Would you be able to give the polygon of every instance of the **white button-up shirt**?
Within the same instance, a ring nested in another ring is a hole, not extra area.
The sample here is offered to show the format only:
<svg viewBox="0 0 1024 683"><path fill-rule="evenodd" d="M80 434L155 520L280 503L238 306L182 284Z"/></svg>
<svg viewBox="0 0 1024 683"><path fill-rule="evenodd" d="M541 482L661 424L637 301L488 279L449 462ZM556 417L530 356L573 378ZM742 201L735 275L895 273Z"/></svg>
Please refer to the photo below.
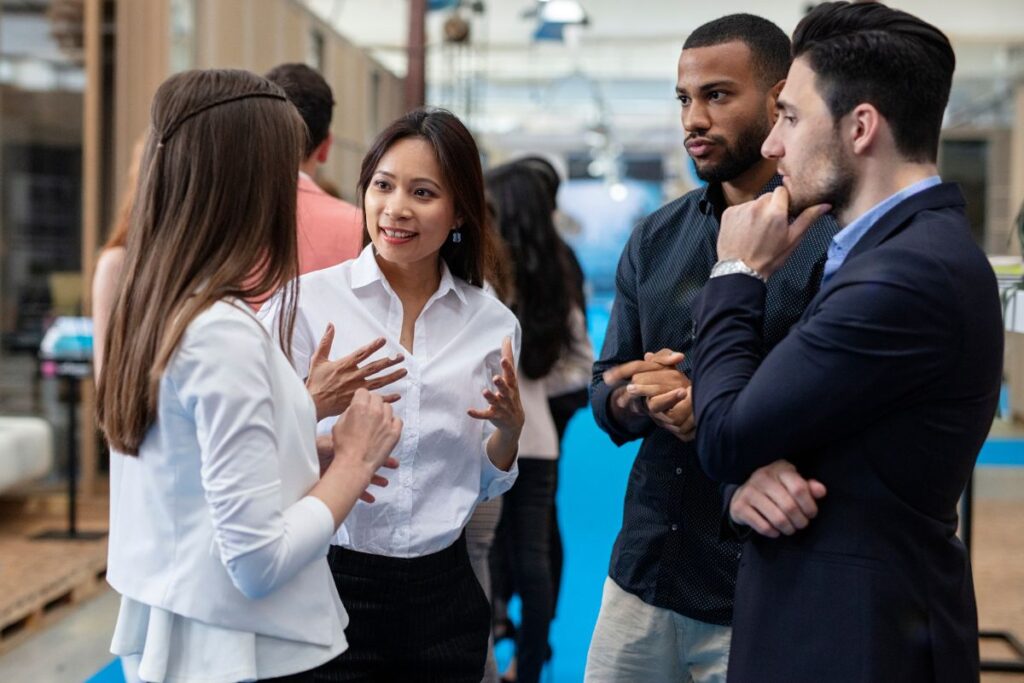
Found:
<svg viewBox="0 0 1024 683"><path fill-rule="evenodd" d="M305 378L311 358L329 323L334 323L336 332L329 358L337 360L378 337L386 337L386 345L365 362L402 353L409 375L379 391L402 396L393 408L403 423L402 435L392 454L401 463L397 470L383 470L390 485L372 490L376 503L358 502L335 536L334 543L361 552L397 557L418 557L442 550L457 540L477 503L501 494L511 487L519 471L515 463L507 473L496 468L486 455L485 445L495 428L491 423L467 416L468 408L486 408L483 388L494 388L490 378L499 373L502 339L511 336L516 359L520 349L520 329L514 314L492 295L451 275L443 263L440 284L415 322L414 354L399 346L404 307L379 268L371 247L367 247L356 260L302 276L292 348L293 366ZM281 302L275 296L261 312L261 320L273 331ZM336 418L327 418L318 424L318 433L328 433Z"/></svg>

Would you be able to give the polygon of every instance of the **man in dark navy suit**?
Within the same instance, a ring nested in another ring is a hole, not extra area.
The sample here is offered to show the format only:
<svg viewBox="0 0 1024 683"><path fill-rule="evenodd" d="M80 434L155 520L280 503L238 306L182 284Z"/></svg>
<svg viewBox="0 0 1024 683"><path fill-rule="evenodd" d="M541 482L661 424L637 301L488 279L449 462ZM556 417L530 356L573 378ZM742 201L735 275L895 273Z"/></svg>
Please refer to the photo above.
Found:
<svg viewBox="0 0 1024 683"><path fill-rule="evenodd" d="M784 187L724 213L718 243L718 262L696 304L696 344L693 377L699 459L711 478L740 485L729 506L732 520L758 531L745 544L738 579L728 680L739 683L974 681L978 680L977 620L969 558L957 536L956 505L993 419L1000 384L1003 333L994 274L972 238L959 188L938 179L936 161L940 129L956 59L946 37L929 23L879 4L834 2L818 5L798 26L793 39L794 62L777 104L780 116L762 149L766 157L777 159ZM821 289L787 337L765 355L761 337L766 281L784 262L810 224L829 209L843 227L830 245Z"/></svg>

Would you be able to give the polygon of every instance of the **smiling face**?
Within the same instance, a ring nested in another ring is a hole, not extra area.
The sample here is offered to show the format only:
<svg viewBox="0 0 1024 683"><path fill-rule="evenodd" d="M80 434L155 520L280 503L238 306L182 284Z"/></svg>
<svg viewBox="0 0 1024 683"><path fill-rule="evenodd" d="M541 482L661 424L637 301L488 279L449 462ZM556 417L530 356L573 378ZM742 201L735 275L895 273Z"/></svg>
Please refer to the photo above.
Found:
<svg viewBox="0 0 1024 683"><path fill-rule="evenodd" d="M364 208L368 233L379 258L396 265L407 266L436 266L440 250L457 223L452 195L445 183L434 151L430 144L422 138L408 137L395 142L382 156L367 187L364 197Z"/></svg>
<svg viewBox="0 0 1024 683"><path fill-rule="evenodd" d="M676 94L681 106L681 120L686 136L686 149L693 160L699 177L707 182L726 182L734 179L761 161L761 145L771 128L774 102L770 89L760 82L753 65L751 50L744 42L738 40L711 46L684 49L679 60Z"/></svg>
<svg viewBox="0 0 1024 683"><path fill-rule="evenodd" d="M814 73L804 58L794 61L777 103L779 118L761 149L765 157L777 160L779 172L790 195L790 213L797 215L810 206L823 203L831 204L834 215L840 215L850 203L856 182L856 172L852 152L845 144L826 102L817 91Z"/></svg>

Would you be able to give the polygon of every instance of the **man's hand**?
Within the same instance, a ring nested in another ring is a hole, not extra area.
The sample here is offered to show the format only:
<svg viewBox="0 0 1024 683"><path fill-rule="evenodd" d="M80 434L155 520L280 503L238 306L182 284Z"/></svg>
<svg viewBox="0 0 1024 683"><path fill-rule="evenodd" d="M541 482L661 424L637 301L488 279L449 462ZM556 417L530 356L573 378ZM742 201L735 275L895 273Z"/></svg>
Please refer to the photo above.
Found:
<svg viewBox="0 0 1024 683"><path fill-rule="evenodd" d="M791 222L789 212L789 194L785 187L779 187L755 200L727 208L723 214L719 233L717 252L719 261L739 259L766 278L776 271L786 260L812 223L832 208L826 204L819 204L807 208Z"/></svg>
<svg viewBox="0 0 1024 683"><path fill-rule="evenodd" d="M745 483L737 489L730 503L730 517L734 523L749 526L763 536L777 538L780 534L791 535L800 529L805 528L818 512L816 501L826 495L826 487L817 480L803 478L792 464L784 460L779 460L755 471Z"/></svg>
<svg viewBox="0 0 1024 683"><path fill-rule="evenodd" d="M691 441L695 435L691 387L690 379L675 367L684 360L684 354L668 349L663 349L655 353L647 352L643 361L656 363L659 367L654 370L646 370L634 374L626 388L627 394L634 399L639 399L646 412L657 425L665 429L683 441Z"/></svg>

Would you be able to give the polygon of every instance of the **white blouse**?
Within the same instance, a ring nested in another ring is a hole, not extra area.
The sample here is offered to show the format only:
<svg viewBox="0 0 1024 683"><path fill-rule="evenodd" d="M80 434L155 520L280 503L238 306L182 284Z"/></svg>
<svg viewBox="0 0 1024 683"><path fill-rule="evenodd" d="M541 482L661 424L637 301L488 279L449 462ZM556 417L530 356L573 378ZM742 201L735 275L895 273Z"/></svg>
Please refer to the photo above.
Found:
<svg viewBox="0 0 1024 683"><path fill-rule="evenodd" d="M566 349L547 375L536 379L528 379L520 371L520 393L526 419L519 445L519 457L530 459L555 460L559 457L560 446L555 425L549 407L548 398L584 388L589 385L593 361L593 349L586 328L583 312L577 307L572 307L568 320L573 344Z"/></svg>
<svg viewBox="0 0 1024 683"><path fill-rule="evenodd" d="M514 314L492 295L453 276L443 263L441 282L414 324L415 346L412 355L399 345L404 307L380 270L370 245L357 259L301 276L292 351L292 363L302 378L307 375L311 358L329 323L334 323L336 332L329 358L333 360L349 354L379 336L387 339L385 346L365 362L402 353L407 376L379 391L402 395L393 410L404 423L401 437L392 454L401 463L397 470L384 472L390 485L372 490L376 503L358 502L335 536L334 543L360 552L395 557L417 557L440 551L456 541L478 502L505 493L512 485L519 471L515 463L507 473L496 468L486 455L485 444L495 429L492 423L467 416L468 408L486 409L487 404L480 392L493 386L490 378L499 373L502 339L510 336L517 359L520 346L520 329ZM275 297L260 311L261 320L273 331L280 306L280 297ZM321 420L317 431L328 434L336 418Z"/></svg>
<svg viewBox="0 0 1024 683"><path fill-rule="evenodd" d="M334 587L325 556L335 529L332 514L323 502L306 494L320 477L315 445L315 410L308 393L275 343L243 303L221 301L200 314L189 325L159 384L158 413L135 458L112 452L108 581L123 597L111 647L143 681L226 683L281 676L315 667L342 652L347 646L343 630L349 620Z"/></svg>

